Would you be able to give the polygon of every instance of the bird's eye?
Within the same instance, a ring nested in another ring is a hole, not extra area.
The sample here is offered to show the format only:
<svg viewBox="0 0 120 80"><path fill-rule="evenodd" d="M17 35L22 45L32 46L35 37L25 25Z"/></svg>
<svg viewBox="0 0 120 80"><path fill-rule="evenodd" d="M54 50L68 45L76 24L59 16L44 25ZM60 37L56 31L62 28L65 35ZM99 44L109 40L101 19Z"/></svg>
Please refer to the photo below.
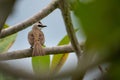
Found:
<svg viewBox="0 0 120 80"><path fill-rule="evenodd" d="M40 20L39 23L41 24Z"/></svg>

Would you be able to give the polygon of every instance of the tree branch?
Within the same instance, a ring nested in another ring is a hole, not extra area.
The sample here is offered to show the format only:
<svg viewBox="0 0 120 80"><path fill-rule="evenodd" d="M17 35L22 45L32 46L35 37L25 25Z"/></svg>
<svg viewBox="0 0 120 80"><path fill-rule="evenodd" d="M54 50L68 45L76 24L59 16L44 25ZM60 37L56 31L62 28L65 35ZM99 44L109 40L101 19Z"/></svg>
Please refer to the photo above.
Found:
<svg viewBox="0 0 120 80"><path fill-rule="evenodd" d="M61 10L63 17L66 27L67 32L69 37L71 41L71 43L76 53L78 58L79 58L79 57L81 54L81 48L80 47L77 39L75 33L72 22L70 14L69 5L67 1L68 0L60 0L59 5L59 7Z"/></svg>
<svg viewBox="0 0 120 80"><path fill-rule="evenodd" d="M15 33L26 28L36 22L42 19L48 15L53 11L56 9L58 4L57 5L58 1L59 0L52 0L50 4L49 4L39 12L30 18L20 23L10 27L10 28L5 29L1 31L0 38L3 38L7 36Z"/></svg>
<svg viewBox="0 0 120 80"><path fill-rule="evenodd" d="M19 50L10 52L6 52L2 54L0 54L0 60L5 60L18 59L22 58L31 57L32 55L32 49L25 49L23 50ZM49 47L44 48L46 55L55 54L62 53L60 54L64 53L67 53L74 52L74 51L71 45L61 45L63 46ZM83 47L83 44L79 45L82 47Z"/></svg>

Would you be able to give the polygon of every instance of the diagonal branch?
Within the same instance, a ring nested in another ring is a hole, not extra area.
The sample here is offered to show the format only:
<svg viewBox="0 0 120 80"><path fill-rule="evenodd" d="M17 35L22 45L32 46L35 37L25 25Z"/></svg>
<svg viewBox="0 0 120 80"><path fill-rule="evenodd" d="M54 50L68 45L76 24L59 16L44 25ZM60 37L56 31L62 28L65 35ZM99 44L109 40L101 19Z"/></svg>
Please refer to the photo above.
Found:
<svg viewBox="0 0 120 80"><path fill-rule="evenodd" d="M0 54L0 60L5 60L18 59L22 58L31 57L32 55L32 49L25 49L23 50L19 50L10 52L6 52L2 54ZM55 54L62 53L60 54L64 53L67 53L74 52L74 51L71 45L61 45L63 46L49 47L44 48L46 55ZM82 47L80 48L83 48L83 44L79 45Z"/></svg>
<svg viewBox="0 0 120 80"><path fill-rule="evenodd" d="M15 33L26 28L36 22L42 19L48 15L57 8L57 6L58 0L52 0L50 4L49 4L39 12L30 18L20 23L10 27L10 28L5 29L1 31L0 38L3 38L7 36Z"/></svg>
<svg viewBox="0 0 120 80"><path fill-rule="evenodd" d="M76 53L78 58L79 58L79 57L81 54L81 48L80 47L77 39L75 33L72 22L70 14L69 5L67 1L68 0L59 0L60 2L59 3L59 7L61 10L62 14L66 27L67 32L69 37L71 41L71 43Z"/></svg>

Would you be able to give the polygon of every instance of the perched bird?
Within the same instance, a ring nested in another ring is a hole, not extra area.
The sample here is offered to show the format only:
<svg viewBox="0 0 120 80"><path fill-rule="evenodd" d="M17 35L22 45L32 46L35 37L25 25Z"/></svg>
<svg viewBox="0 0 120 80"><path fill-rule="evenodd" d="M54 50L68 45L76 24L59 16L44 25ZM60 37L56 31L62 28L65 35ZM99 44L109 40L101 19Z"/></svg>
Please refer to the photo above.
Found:
<svg viewBox="0 0 120 80"><path fill-rule="evenodd" d="M42 33L41 29L47 26L45 25L44 25L40 22L38 22L34 24L31 31L28 33L28 40L31 46L31 48L33 48L32 56L41 56L45 55L45 52L42 47L44 44L45 40L43 32Z"/></svg>

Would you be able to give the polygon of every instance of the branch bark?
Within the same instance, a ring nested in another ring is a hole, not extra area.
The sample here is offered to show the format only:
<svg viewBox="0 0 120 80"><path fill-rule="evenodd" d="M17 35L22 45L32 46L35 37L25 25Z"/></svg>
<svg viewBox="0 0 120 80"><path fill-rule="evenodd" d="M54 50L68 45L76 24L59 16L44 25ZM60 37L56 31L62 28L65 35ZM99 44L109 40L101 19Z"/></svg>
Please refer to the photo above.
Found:
<svg viewBox="0 0 120 80"><path fill-rule="evenodd" d="M75 33L72 22L70 14L69 5L67 1L68 0L59 0L60 2L59 3L59 7L61 10L62 14L66 27L67 32L69 37L71 41L71 43L76 53L78 58L79 58L79 57L81 54L81 48L80 47L77 39Z"/></svg>
<svg viewBox="0 0 120 80"><path fill-rule="evenodd" d="M0 60L5 60L18 59L22 58L31 57L32 55L32 49L25 49L23 50L19 50L10 52L6 52L2 54L0 54ZM63 46L49 47L44 48L46 55L55 54L57 54L60 53L58 54L62 53L60 54L67 53L74 52L74 51L71 45L61 45ZM83 48L83 44L79 45Z"/></svg>
<svg viewBox="0 0 120 80"><path fill-rule="evenodd" d="M44 8L39 12L30 18L20 23L13 26L10 26L10 28L5 29L1 31L0 38L3 38L9 35L13 34L26 28L36 22L42 19L48 15L57 8L58 2L58 0L52 0L51 3L50 3Z"/></svg>

